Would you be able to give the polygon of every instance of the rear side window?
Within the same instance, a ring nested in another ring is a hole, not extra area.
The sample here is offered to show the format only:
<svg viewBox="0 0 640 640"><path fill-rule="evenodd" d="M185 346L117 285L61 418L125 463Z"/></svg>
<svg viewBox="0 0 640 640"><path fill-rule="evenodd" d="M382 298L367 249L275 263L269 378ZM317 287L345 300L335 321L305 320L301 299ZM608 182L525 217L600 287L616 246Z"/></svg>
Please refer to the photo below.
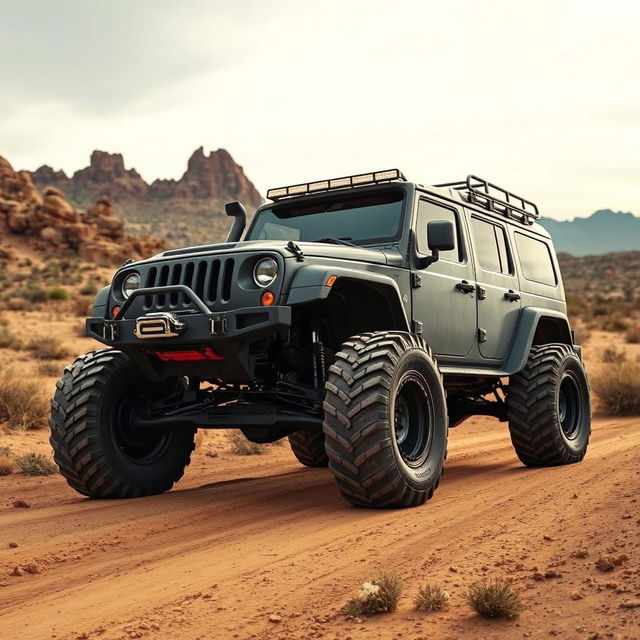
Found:
<svg viewBox="0 0 640 640"><path fill-rule="evenodd" d="M475 251L479 265L484 269L498 273L508 274L512 273L504 228L474 217L471 222Z"/></svg>
<svg viewBox="0 0 640 640"><path fill-rule="evenodd" d="M425 200L420 200L418 207L417 240L418 248L421 253L426 254L430 251L428 247L427 238L427 223L433 221L446 220L450 221L454 224L456 241L454 249L446 251L440 251L440 258L455 262L462 262L462 258L459 226L458 217L454 210L447 208Z"/></svg>
<svg viewBox="0 0 640 640"><path fill-rule="evenodd" d="M550 252L548 245L541 241L526 235L516 232L515 237L517 249L522 269L523 276L528 280L553 286L557 285L557 280Z"/></svg>

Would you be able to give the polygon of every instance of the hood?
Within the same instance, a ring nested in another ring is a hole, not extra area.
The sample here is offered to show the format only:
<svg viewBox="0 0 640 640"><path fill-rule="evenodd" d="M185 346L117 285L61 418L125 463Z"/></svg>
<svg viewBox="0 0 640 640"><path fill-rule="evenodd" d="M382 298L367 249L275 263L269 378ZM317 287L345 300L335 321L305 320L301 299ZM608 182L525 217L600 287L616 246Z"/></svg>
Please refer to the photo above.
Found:
<svg viewBox="0 0 640 640"><path fill-rule="evenodd" d="M275 251L280 253L286 258L295 258L294 254L287 249L287 241L257 240L234 243L222 243L169 250L148 259L150 261L180 257L212 255L235 252ZM298 242L297 244L305 256L314 257L332 258L382 264L388 264L387 255L382 250L362 247L313 242Z"/></svg>

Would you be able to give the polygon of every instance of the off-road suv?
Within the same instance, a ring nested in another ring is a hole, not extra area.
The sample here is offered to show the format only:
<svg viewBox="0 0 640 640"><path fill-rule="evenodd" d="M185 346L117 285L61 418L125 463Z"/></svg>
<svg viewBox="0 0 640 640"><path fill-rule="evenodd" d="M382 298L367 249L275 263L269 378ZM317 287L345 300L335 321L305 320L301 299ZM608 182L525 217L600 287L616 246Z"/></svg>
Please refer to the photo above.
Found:
<svg viewBox="0 0 640 640"><path fill-rule="evenodd" d="M287 437L299 462L312 468L328 465L343 496L353 504L372 507L404 507L422 504L438 486L446 457L448 430L472 415L490 415L507 422L516 454L526 466L550 466L578 462L584 457L590 434L590 393L580 353L570 329L558 265L549 235L534 221L540 216L535 204L477 177L432 187L408 182L397 169L271 189L243 238L246 216L241 203L228 203L226 210L235 220L225 243L171 250L142 261L126 263L96 298L86 334L108 346L80 357L65 371L52 401L51 438L57 464L70 485L84 495L101 498L144 496L169 490L189 464L196 428L238 428L251 442L266 443Z"/></svg>

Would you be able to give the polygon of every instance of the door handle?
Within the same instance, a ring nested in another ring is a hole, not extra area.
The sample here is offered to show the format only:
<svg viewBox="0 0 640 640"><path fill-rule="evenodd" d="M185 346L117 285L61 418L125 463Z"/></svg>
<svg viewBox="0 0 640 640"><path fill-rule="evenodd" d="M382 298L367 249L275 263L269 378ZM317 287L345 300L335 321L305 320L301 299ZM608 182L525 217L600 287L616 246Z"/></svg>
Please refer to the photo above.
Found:
<svg viewBox="0 0 640 640"><path fill-rule="evenodd" d="M511 302L512 301L517 301L521 299L521 297L517 292L516 294L513 290L509 289L509 291L504 293L504 297L507 301Z"/></svg>
<svg viewBox="0 0 640 640"><path fill-rule="evenodd" d="M466 294L474 292L476 288L475 285L471 284L468 281L464 280L459 283L456 284L455 287L457 290L462 292Z"/></svg>

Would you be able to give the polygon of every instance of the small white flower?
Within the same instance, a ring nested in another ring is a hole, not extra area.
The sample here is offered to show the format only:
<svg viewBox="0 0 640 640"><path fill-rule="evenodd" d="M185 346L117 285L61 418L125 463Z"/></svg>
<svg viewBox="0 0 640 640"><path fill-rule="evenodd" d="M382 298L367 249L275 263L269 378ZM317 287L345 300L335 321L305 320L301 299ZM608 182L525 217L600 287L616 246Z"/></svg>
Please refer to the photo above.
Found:
<svg viewBox="0 0 640 640"><path fill-rule="evenodd" d="M443 591L442 594L444 599L447 600L450 598L450 594L446 591Z"/></svg>
<svg viewBox="0 0 640 640"><path fill-rule="evenodd" d="M362 586L359 596L359 600L366 600L378 594L380 590L380 586L375 584L371 582L365 582Z"/></svg>

